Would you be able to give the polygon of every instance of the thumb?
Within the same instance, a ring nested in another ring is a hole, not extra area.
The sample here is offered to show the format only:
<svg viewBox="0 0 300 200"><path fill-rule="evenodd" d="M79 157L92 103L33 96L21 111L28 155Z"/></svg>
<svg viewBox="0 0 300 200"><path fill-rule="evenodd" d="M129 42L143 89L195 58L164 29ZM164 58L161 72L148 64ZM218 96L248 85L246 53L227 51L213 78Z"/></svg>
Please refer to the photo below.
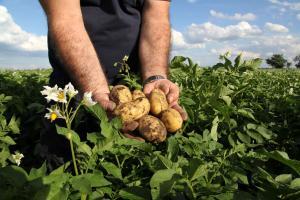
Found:
<svg viewBox="0 0 300 200"><path fill-rule="evenodd" d="M111 112L115 109L116 105L114 102L107 100L103 100L105 101L101 101L100 103L103 108L107 111L111 111Z"/></svg>
<svg viewBox="0 0 300 200"><path fill-rule="evenodd" d="M149 83L145 85L143 89L144 94L147 96L149 96L149 95L154 88L155 86L155 84L151 83Z"/></svg>

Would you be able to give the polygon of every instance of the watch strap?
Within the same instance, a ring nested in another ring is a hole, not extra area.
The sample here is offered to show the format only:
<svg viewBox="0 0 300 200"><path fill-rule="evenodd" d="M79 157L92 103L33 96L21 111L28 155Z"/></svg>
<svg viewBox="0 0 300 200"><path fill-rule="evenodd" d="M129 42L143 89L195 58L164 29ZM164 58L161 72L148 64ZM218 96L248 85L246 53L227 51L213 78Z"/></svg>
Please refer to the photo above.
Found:
<svg viewBox="0 0 300 200"><path fill-rule="evenodd" d="M165 79L167 78L161 75L153 75L155 76L151 76L147 78L147 79L143 81L143 86L149 83L153 82L157 80Z"/></svg>

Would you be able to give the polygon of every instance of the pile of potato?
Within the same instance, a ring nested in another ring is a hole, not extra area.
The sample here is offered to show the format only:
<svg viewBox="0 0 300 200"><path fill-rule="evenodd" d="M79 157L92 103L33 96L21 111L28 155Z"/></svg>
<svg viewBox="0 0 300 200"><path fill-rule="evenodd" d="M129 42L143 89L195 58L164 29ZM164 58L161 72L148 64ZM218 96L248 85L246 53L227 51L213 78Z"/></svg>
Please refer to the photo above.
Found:
<svg viewBox="0 0 300 200"><path fill-rule="evenodd" d="M145 140L156 143L163 142L166 138L168 133L174 133L182 127L183 121L180 113L176 110L169 107L166 96L162 90L158 89L154 89L150 95L148 99L143 92L139 90L130 91L129 88L123 85L117 85L112 88L110 96L111 100L115 102L118 105L114 111L115 115L120 117L124 125L125 124L138 124L137 128L139 133Z"/></svg>

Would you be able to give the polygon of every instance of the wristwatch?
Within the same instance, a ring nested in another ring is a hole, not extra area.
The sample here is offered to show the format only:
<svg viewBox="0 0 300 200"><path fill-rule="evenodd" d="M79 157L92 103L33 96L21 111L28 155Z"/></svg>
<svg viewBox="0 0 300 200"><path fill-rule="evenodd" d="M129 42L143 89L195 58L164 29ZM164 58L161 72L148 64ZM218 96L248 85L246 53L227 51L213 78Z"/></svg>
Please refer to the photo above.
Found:
<svg viewBox="0 0 300 200"><path fill-rule="evenodd" d="M153 75L155 76L151 76L147 78L147 79L143 81L143 86L149 83L153 82L157 80L164 79L165 79L167 78L161 75Z"/></svg>

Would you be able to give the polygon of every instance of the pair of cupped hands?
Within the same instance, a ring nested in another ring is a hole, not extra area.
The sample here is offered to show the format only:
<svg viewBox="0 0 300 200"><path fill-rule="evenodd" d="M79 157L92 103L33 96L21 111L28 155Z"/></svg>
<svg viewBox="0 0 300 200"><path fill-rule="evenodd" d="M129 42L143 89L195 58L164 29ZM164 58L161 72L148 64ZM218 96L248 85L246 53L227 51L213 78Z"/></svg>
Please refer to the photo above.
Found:
<svg viewBox="0 0 300 200"><path fill-rule="evenodd" d="M158 88L162 90L166 95L170 107L176 110L180 113L183 120L186 121L188 117L186 112L185 111L178 103L179 96L180 92L179 87L168 79L161 79L153 82L148 83L144 86L143 91L147 97L148 97L153 89ZM102 92L97 92L93 94L94 101L98 102L108 113L108 114L112 113L116 106L114 102L110 100L109 95L109 91L100 91ZM144 139L133 135L129 133L134 130L139 126L138 122L129 122L131 123L127 123L123 124L122 133L123 131L124 136L129 138L134 139L141 141L144 141Z"/></svg>

